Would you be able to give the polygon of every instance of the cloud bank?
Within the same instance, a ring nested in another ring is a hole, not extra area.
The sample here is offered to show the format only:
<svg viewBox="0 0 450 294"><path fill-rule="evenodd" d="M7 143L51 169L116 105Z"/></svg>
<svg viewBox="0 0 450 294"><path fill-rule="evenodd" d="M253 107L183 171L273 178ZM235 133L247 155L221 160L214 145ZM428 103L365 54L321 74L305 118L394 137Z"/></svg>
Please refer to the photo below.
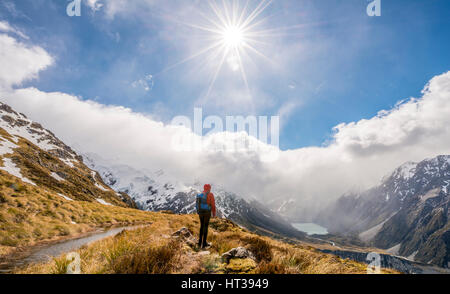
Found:
<svg viewBox="0 0 450 294"><path fill-rule="evenodd" d="M212 148L226 141L244 137L247 141L255 140L241 133L228 136L224 133L216 133L208 139L209 151L188 151L175 152L171 147L174 136L182 134L189 137L198 138L189 129L166 125L149 116L118 106L105 105L68 94L56 92L50 93L34 88L12 88L23 82L36 77L38 73L52 64L53 58L42 48L22 43L8 35L0 34L0 63L4 65L0 71L0 100L8 104L53 131L56 135L79 151L97 153L118 163L125 163L134 167L155 170L163 169L178 179L187 183L194 181L211 182L228 190L269 203L281 203L283 199L295 199L299 208L307 209L312 212L351 189L369 187L379 182L382 177L406 161L415 161L450 152L450 71L432 78L419 97L400 102L392 109L380 111L376 117L336 126L332 140L326 146L295 149L281 152L278 161L264 163L257 152L242 152L228 153Z"/></svg>

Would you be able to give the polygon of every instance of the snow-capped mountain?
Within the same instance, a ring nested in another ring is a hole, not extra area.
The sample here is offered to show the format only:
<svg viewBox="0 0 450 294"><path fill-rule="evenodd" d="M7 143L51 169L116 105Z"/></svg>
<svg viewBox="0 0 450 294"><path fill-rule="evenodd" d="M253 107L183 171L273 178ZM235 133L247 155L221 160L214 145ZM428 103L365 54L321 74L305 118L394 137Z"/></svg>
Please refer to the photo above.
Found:
<svg viewBox="0 0 450 294"><path fill-rule="evenodd" d="M316 221L326 226L330 231L339 233L356 234L364 241L374 246L385 249L392 253L420 261L447 267L450 260L450 224L449 220L450 166L450 156L447 155L425 160L419 163L407 163L399 167L389 176L384 178L379 186L359 194L345 195L319 215Z"/></svg>
<svg viewBox="0 0 450 294"><path fill-rule="evenodd" d="M91 153L83 156L85 162L90 168L98 171L104 182L118 192L124 192L131 196L140 209L152 211L165 211L169 210L176 213L187 214L195 212L195 203L196 195L202 190L203 185L199 183L195 183L189 184L180 182L168 175L162 170L148 171L150 170L138 170L126 165L116 165L112 164L112 160L102 158L101 156ZM213 192L215 196L218 216L232 220L250 229L266 233L269 231L286 236L302 238L304 234L298 231L276 213L268 209L256 201L248 201L213 184Z"/></svg>
<svg viewBox="0 0 450 294"><path fill-rule="evenodd" d="M18 178L24 183L45 188L56 193L65 199L98 202L106 205L127 206L135 206L127 194L119 194L106 185L95 171L88 168L82 161L82 157L56 137L52 132L44 128L40 124L29 119L23 114L16 112L9 106L0 102L0 172Z"/></svg>
<svg viewBox="0 0 450 294"><path fill-rule="evenodd" d="M0 115L2 119L0 122L0 126L13 137L14 142L17 143L20 137L26 139L43 150L48 152L58 158L70 167L74 167L74 163L78 163L81 159L72 149L57 138L53 133L48 130L43 128L39 123L29 120L24 114L16 112L9 106L0 102Z"/></svg>

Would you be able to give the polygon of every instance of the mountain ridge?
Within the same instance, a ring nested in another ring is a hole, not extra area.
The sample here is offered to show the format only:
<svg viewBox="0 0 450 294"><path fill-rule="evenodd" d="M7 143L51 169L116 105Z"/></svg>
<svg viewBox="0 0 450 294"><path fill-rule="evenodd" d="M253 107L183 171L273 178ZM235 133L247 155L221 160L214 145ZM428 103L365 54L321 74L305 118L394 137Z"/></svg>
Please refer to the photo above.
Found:
<svg viewBox="0 0 450 294"><path fill-rule="evenodd" d="M368 244L388 251L393 254L403 256L419 262L434 264L443 267L449 267L450 257L450 227L449 216L450 155L441 155L416 163L408 162L397 168L388 176L384 177L380 185L360 193L344 195L326 209L317 217L316 221L327 227L331 232L349 235L356 235Z"/></svg>

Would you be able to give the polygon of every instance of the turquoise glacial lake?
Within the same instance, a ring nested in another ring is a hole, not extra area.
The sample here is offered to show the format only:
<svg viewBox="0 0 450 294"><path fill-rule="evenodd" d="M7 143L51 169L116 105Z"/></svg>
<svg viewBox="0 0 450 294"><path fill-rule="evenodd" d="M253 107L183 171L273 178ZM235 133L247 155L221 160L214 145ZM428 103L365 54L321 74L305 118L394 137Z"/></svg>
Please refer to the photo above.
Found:
<svg viewBox="0 0 450 294"><path fill-rule="evenodd" d="M328 234L328 230L326 228L316 224L312 223L292 223L292 226L298 230L306 233L309 235L324 235Z"/></svg>

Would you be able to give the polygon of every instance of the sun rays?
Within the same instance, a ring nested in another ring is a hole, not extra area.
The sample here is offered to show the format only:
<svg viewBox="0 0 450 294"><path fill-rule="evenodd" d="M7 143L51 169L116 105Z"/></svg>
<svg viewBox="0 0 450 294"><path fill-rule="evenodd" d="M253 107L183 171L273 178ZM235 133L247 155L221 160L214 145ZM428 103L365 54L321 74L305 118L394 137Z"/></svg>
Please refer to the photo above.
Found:
<svg viewBox="0 0 450 294"><path fill-rule="evenodd" d="M239 74L250 97L249 78L245 66L247 62L253 62L257 58L261 59L265 62L271 62L270 58L266 56L261 48L271 45L271 38L278 36L280 32L298 27L296 26L289 28L275 28L270 26L268 20L271 16L267 14L267 8L271 5L273 0L207 0L206 9L199 9L195 12L201 17L195 22L185 22L179 19L171 19L175 22L193 30L193 33L201 33L201 36L207 41L203 47L197 49L196 52L177 63L167 67L164 71L170 70L178 66L198 58L203 65L208 65L211 71L211 78L202 99L207 100L211 93L224 67L228 65L230 71Z"/></svg>

